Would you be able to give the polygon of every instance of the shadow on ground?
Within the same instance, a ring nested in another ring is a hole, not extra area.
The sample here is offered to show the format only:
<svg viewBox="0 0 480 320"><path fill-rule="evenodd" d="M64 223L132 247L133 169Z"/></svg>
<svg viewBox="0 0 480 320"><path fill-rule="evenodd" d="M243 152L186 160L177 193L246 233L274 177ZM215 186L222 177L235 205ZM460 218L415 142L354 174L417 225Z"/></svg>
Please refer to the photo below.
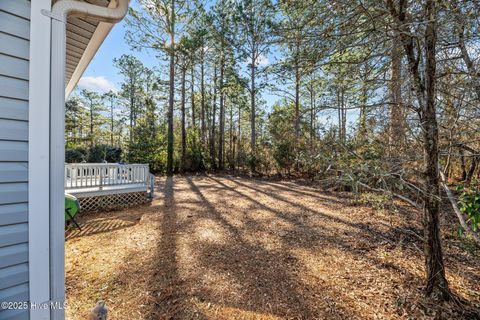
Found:
<svg viewBox="0 0 480 320"><path fill-rule="evenodd" d="M132 227L140 221L142 214L119 214L113 211L102 214L100 217L93 217L92 214L82 216L82 214L76 218L81 230L76 227L75 225L71 224L66 234L66 240L72 239L74 238L90 236L95 234L112 232L116 230Z"/></svg>
<svg viewBox="0 0 480 320"><path fill-rule="evenodd" d="M157 196L151 206L136 213L129 213L133 220L124 220L129 238L134 237L143 251L131 250L121 258L123 262L106 282L112 284L108 297L115 319L351 319L396 318L400 319L421 318L452 319L465 317L448 306L433 307L422 298L423 261L420 241L415 235L420 229L418 222L406 221L404 216L382 216L370 209L353 205L350 200L291 183L269 182L229 176L178 176L160 180ZM474 292L479 289L478 259L457 251L449 263L449 277L455 290L466 299L478 303L480 299ZM410 216L419 215L408 210Z"/></svg>

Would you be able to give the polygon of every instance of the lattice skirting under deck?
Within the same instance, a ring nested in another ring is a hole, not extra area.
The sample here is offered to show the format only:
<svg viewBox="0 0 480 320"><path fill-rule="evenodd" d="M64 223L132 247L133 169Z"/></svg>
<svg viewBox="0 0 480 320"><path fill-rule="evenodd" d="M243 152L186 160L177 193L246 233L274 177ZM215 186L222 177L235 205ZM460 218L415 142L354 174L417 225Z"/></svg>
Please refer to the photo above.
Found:
<svg viewBox="0 0 480 320"><path fill-rule="evenodd" d="M108 195L91 197L81 198L78 199L80 203L81 211L85 212L116 209L125 208L149 202L147 192L133 192L131 193L125 193Z"/></svg>

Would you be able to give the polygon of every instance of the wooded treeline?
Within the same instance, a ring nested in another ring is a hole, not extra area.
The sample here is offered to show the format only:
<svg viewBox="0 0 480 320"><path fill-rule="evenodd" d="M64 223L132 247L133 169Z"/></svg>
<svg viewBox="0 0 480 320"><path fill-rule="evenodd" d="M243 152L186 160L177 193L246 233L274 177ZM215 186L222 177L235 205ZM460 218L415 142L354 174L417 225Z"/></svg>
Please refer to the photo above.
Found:
<svg viewBox="0 0 480 320"><path fill-rule="evenodd" d="M148 163L154 171L167 173L208 170L238 169L267 174L273 173L303 175L325 183L355 190L367 189L384 192L393 197L398 197L424 209L427 277L427 295L446 300L451 296L445 276L439 234L440 170L449 179L471 188L480 173L478 166L480 155L478 116L480 109L479 23L480 1L390 0L343 1L329 0L292 1L248 0L220 0L204 3L192 0L139 0L139 5L129 13L126 39L133 49L150 51L159 59L158 67L149 69L133 56L125 55L114 60L123 78L120 91L102 96L85 91L67 102L67 143L72 147L86 147L101 144L122 147L126 161ZM471 229L475 232L480 219L468 217Z"/></svg>

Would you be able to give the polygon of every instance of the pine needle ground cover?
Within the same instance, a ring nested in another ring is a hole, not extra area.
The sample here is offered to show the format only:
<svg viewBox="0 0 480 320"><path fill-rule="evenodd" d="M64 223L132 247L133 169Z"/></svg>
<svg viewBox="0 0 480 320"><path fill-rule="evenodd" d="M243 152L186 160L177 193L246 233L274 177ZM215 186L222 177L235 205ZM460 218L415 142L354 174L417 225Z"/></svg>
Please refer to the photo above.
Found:
<svg viewBox="0 0 480 320"><path fill-rule="evenodd" d="M379 209L364 203L348 193L326 192L291 181L273 181L222 175L203 176L176 176L171 179L159 178L157 196L151 204L119 211L90 214L79 218L83 231L73 230L67 235L66 256L68 319L86 319L90 310L99 299L105 300L109 310L109 319L399 319L457 319L468 318L454 302L434 305L423 297L424 273L421 235L421 212L399 204L393 208ZM454 293L472 306L480 305L480 258L469 242L458 238L454 222L446 211L442 217L447 277Z"/></svg>

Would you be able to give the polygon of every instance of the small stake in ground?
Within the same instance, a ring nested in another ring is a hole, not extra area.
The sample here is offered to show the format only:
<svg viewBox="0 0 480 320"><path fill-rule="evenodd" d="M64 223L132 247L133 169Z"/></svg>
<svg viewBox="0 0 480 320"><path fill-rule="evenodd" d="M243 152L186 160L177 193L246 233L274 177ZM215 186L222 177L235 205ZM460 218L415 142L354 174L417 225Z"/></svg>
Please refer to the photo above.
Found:
<svg viewBox="0 0 480 320"><path fill-rule="evenodd" d="M107 320L108 309L107 308L105 305L105 303L103 300L99 300L96 305L92 310L90 313L90 315L89 320Z"/></svg>

